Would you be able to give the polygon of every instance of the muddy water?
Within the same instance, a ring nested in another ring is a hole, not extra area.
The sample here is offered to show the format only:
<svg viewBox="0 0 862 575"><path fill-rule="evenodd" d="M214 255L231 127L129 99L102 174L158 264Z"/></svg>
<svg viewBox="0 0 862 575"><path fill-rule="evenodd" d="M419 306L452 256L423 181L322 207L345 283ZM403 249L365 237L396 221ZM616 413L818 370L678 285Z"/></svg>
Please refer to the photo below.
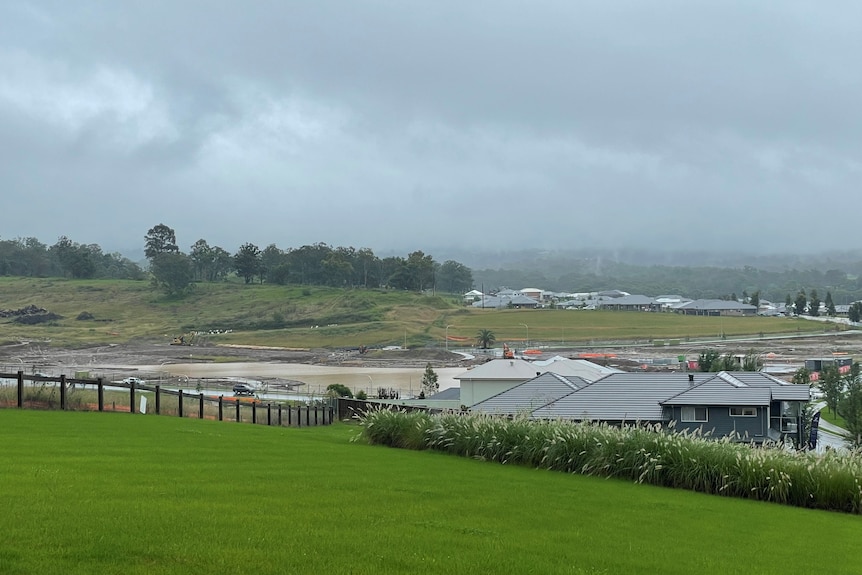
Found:
<svg viewBox="0 0 862 575"><path fill-rule="evenodd" d="M138 369L167 372L175 376L185 376L191 379L203 378L238 377L251 379L276 377L304 382L306 385L296 389L301 392L322 394L330 384L339 383L348 387L355 393L361 389L371 396L376 394L379 387L399 389L403 398L418 394L421 384L424 368L372 368L325 366L288 363L264 363L250 362L245 363L195 364L170 364L150 366L142 366ZM441 368L435 369L440 390L459 386L459 382L453 378L463 372L465 368Z"/></svg>

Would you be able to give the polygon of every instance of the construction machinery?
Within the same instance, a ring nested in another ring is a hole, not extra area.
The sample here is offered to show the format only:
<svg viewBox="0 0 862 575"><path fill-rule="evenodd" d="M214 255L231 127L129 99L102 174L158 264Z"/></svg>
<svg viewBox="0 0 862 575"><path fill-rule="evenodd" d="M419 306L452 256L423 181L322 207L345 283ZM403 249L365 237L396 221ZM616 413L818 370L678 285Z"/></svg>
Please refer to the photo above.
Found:
<svg viewBox="0 0 862 575"><path fill-rule="evenodd" d="M183 346L189 346L193 345L194 334L184 334L179 336L174 337L170 345Z"/></svg>
<svg viewBox="0 0 862 575"><path fill-rule="evenodd" d="M508 345L504 343L503 346L503 358L506 359L514 359L515 357L514 351L508 347Z"/></svg>

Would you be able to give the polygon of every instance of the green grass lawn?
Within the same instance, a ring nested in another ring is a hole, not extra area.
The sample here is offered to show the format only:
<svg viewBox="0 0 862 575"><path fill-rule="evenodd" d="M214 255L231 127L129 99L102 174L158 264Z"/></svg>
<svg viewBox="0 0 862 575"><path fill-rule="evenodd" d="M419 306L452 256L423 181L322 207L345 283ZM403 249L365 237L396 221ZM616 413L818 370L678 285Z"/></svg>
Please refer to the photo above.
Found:
<svg viewBox="0 0 862 575"><path fill-rule="evenodd" d="M821 415L821 418L833 424L846 429L846 421L840 414L834 413L827 407L825 407L820 411Z"/></svg>
<svg viewBox="0 0 862 575"><path fill-rule="evenodd" d="M435 453L392 449L348 442L358 429L343 425L310 429L287 429L200 420L120 414L21 411L0 409L0 534L0 574L98 573L287 573L291 572L374 573L707 573L738 574L822 572L836 574L859 573L858 546L862 517L821 512L587 477L493 464Z"/></svg>
<svg viewBox="0 0 862 575"><path fill-rule="evenodd" d="M719 338L722 332L728 337L752 335L817 331L818 326L804 320L783 318L751 317L717 317L689 316L672 313L658 313L615 311L597 311L540 309L536 310L473 310L466 314L456 313L448 317L449 335L474 338L480 329L491 329L499 342L525 342L528 336L531 343L538 342L553 344L623 339L654 340L676 340L677 344L684 343L687 338Z"/></svg>

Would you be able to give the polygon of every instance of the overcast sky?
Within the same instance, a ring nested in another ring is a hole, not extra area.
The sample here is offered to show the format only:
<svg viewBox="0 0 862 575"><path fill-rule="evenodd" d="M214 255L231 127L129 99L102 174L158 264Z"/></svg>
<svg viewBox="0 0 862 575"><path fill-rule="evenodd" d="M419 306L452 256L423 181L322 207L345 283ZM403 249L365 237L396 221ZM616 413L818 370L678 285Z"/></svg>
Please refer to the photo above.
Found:
<svg viewBox="0 0 862 575"><path fill-rule="evenodd" d="M142 248L146 230L161 222L174 228L183 251L201 237L232 252L243 242L287 248L315 242L396 251L447 247L508 248L653 247L659 249L725 248L789 252L862 247L859 229L862 181L862 4L856 0L795 1L597 0L271 1L3 1L0 5L0 191L3 215L0 239L34 236L50 245L62 234L79 243L98 243L109 252Z"/></svg>

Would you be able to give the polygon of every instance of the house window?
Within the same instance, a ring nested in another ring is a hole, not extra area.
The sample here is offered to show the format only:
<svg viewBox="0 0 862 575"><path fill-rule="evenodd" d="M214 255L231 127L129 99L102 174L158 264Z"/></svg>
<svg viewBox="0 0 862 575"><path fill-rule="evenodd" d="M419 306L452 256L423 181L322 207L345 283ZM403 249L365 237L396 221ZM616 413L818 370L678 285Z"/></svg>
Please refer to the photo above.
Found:
<svg viewBox="0 0 862 575"><path fill-rule="evenodd" d="M730 407L730 416L735 417L757 417L757 407Z"/></svg>
<svg viewBox="0 0 862 575"><path fill-rule="evenodd" d="M708 422L707 408L705 407L681 407L681 422Z"/></svg>

